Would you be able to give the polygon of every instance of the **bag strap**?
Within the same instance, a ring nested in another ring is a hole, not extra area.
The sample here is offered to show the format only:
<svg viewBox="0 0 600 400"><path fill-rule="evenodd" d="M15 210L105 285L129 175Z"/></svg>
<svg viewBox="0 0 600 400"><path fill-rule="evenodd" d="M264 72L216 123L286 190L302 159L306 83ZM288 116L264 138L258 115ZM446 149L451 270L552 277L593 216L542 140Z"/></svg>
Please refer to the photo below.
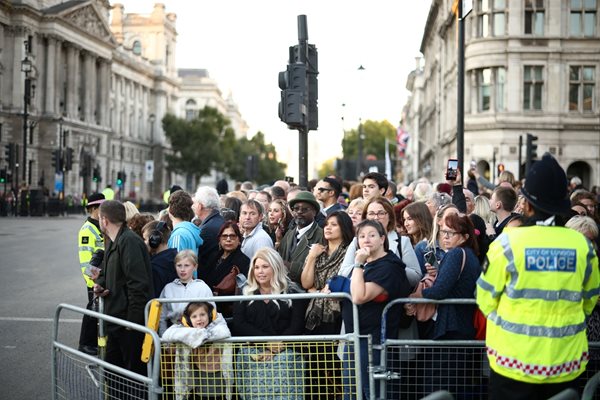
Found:
<svg viewBox="0 0 600 400"><path fill-rule="evenodd" d="M461 249L463 253L461 268L459 275L459 279L463 271L465 265L466 259L466 251L461 246Z"/></svg>
<svg viewBox="0 0 600 400"><path fill-rule="evenodd" d="M401 235L397 233L398 240L397 249L398 253L398 257L402 260L403 253L402 252L402 235Z"/></svg>

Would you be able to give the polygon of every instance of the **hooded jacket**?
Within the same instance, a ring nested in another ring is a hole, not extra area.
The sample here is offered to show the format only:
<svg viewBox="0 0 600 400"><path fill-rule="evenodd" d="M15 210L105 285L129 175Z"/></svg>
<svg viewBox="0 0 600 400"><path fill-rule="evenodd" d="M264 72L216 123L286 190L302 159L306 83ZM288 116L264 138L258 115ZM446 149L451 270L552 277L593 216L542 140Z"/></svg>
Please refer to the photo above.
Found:
<svg viewBox="0 0 600 400"><path fill-rule="evenodd" d="M199 227L192 223L187 221L185 221L178 224L173 230L169 239L168 244L168 248L175 248L179 252L183 250L191 250L198 251L198 248L204 243L200 235L201 231Z"/></svg>

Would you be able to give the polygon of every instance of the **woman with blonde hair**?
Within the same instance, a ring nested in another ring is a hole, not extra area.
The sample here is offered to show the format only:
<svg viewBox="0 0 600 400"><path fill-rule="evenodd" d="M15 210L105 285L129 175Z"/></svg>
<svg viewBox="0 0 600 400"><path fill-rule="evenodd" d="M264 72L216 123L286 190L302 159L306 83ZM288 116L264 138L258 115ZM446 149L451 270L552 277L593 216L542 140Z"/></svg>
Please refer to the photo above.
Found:
<svg viewBox="0 0 600 400"><path fill-rule="evenodd" d="M473 213L477 215L482 218L485 223L486 227L486 231L485 233L489 236L495 236L495 232L494 225L496 221L496 216L491 211L489 200L487 197L481 195L477 195L474 200L475 207Z"/></svg>
<svg viewBox="0 0 600 400"><path fill-rule="evenodd" d="M354 228L362 221L362 216L365 204L363 197L358 197L351 201L346 211L350 217L352 221Z"/></svg>
<svg viewBox="0 0 600 400"><path fill-rule="evenodd" d="M282 342L275 341L241 347L236 357L236 382L239 395L244 399L284 398L294 400L301 400L304 396L304 364L301 352ZM265 336L302 335L304 328L305 300L275 300L241 301L235 305L231 327L232 333L237 336ZM243 295L272 295L289 293L287 270L279 253L271 248L260 248L251 260L247 284L243 290Z"/></svg>

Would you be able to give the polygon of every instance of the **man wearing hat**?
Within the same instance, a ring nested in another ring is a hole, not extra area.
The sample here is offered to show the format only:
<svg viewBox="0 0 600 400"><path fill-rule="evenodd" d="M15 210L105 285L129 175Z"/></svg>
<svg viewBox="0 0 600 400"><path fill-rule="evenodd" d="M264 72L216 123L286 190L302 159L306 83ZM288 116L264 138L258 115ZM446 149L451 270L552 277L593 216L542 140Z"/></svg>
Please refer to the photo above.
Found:
<svg viewBox="0 0 600 400"><path fill-rule="evenodd" d="M104 250L104 243L98 220L99 208L101 204L105 201L105 196L101 193L93 193L88 199L86 210L89 216L79 231L78 238L78 249L80 268L87 287L88 304L86 308L91 310L93 302L93 289L94 281L91 279L93 266L91 264L93 254L100 250ZM88 316L84 316L82 322L79 343L79 350L92 355L97 354L97 319Z"/></svg>
<svg viewBox="0 0 600 400"><path fill-rule="evenodd" d="M566 173L550 154L546 153L529 171L522 192L527 201L523 212L529 223L522 227L505 229L490 246L484 266L484 271L477 283L477 304L487 319L486 347L491 369L489 399L546 399L570 387L577 388L577 379L585 370L589 357L586 329L586 322L598 300L600 282L597 257L589 241L579 232L557 225L560 216L569 210Z"/></svg>
<svg viewBox="0 0 600 400"><path fill-rule="evenodd" d="M280 244L278 250L288 268L290 279L296 283L301 284L300 279L305 259L306 259L311 245L317 243L321 243L323 239L323 229L315 222L315 217L320 211L320 206L313 194L307 191L300 191L289 203L294 220L295 228L288 230L282 239Z"/></svg>

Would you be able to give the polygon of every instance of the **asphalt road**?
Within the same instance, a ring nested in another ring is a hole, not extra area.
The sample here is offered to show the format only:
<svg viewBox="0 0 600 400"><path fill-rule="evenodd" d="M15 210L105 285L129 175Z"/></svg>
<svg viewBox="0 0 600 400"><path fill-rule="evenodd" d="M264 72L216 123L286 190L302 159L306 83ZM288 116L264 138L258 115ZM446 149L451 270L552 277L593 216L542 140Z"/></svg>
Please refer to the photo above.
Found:
<svg viewBox="0 0 600 400"><path fill-rule="evenodd" d="M0 218L0 399L14 400L27 399L51 399L51 341L53 337L53 323L56 307L60 302L85 307L86 289L78 264L77 253L77 232L85 219L83 215L64 217L46 217ZM59 339L63 343L77 348L81 316L71 313L62 313L59 328Z"/></svg>

